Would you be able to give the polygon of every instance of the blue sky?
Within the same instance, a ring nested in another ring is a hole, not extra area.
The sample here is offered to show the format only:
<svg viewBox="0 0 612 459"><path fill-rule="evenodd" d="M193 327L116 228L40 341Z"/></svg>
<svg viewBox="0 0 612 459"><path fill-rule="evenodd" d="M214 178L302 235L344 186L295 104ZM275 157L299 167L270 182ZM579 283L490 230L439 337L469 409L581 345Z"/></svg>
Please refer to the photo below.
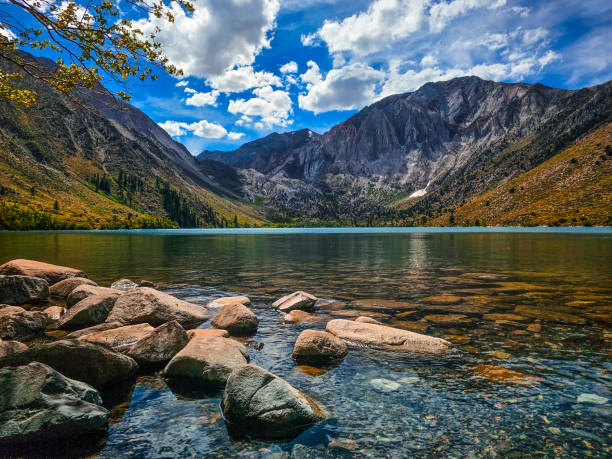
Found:
<svg viewBox="0 0 612 459"><path fill-rule="evenodd" d="M175 22L171 25L153 17L141 17L138 26L146 32L161 27L158 38L171 62L184 70L185 78L178 80L163 74L158 81L133 84L133 102L195 154L205 149L231 150L244 143L271 133L306 128L322 133L367 105L387 95L415 90L424 83L472 74L488 79L511 82L521 81L573 89L609 81L612 77L612 3L600 0L559 0L537 1L513 0L194 0L195 12L192 16L175 9Z"/></svg>

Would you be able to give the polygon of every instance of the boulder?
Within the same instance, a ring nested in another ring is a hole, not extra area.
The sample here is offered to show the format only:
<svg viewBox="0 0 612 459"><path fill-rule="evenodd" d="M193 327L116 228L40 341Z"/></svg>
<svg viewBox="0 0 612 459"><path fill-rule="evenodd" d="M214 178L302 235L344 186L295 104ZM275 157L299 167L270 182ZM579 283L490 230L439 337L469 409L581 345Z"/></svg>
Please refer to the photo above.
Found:
<svg viewBox="0 0 612 459"><path fill-rule="evenodd" d="M186 332L189 340L195 337L205 336L209 337L212 336L216 337L229 338L229 334L227 330L219 329L193 329Z"/></svg>
<svg viewBox="0 0 612 459"><path fill-rule="evenodd" d="M171 359L186 346L189 340L185 331L181 325L176 321L172 321L155 328L151 333L138 341L126 353L140 364L138 365L156 365L168 362Z"/></svg>
<svg viewBox="0 0 612 459"><path fill-rule="evenodd" d="M99 324L105 321L116 302L118 296L105 294L99 295L92 295L85 298L67 310L65 314L60 318L58 326L62 329L75 329L87 327Z"/></svg>
<svg viewBox="0 0 612 459"><path fill-rule="evenodd" d="M348 341L370 346L381 347L398 350L431 353L441 353L449 351L452 347L451 343L442 339L382 325L358 322L342 319L335 319L327 323L326 330L340 338Z"/></svg>
<svg viewBox="0 0 612 459"><path fill-rule="evenodd" d="M287 313L293 310L298 309L306 311L313 311L317 298L310 294L302 291L298 291L288 295L284 296L273 303L273 306L277 308L282 312Z"/></svg>
<svg viewBox="0 0 612 459"><path fill-rule="evenodd" d="M89 279L81 277L73 277L65 279L54 284L49 288L49 292L51 296L57 297L61 298L66 299L71 292L77 287L81 285L88 285L96 287L97 285L95 282Z"/></svg>
<svg viewBox="0 0 612 459"><path fill-rule="evenodd" d="M70 292L66 299L66 304L67 308L70 308L81 301L90 296L105 296L117 298L121 295L122 292L109 288L83 284L78 286Z"/></svg>
<svg viewBox="0 0 612 459"><path fill-rule="evenodd" d="M136 324L138 325L123 326L116 328L84 335L77 339L81 341L86 341L90 343L106 346L120 352L127 352L132 346L152 333L155 329L148 324Z"/></svg>
<svg viewBox="0 0 612 459"><path fill-rule="evenodd" d="M316 330L304 330L298 337L294 346L292 357L299 364L316 365L336 362L344 358L348 352L348 347L344 342L332 334L324 331Z"/></svg>
<svg viewBox="0 0 612 459"><path fill-rule="evenodd" d="M87 276L84 272L73 268L55 265L37 261L24 259L15 259L0 266L0 275L18 275L38 277L44 279L51 285L56 283L64 279L74 277L81 277L86 278Z"/></svg>
<svg viewBox="0 0 612 459"><path fill-rule="evenodd" d="M62 315L66 310L66 309L60 306L52 306L43 310L43 312L47 315L48 321L49 322L58 322Z"/></svg>
<svg viewBox="0 0 612 459"><path fill-rule="evenodd" d="M47 281L41 278L21 275L0 275L0 304L19 305L27 303L35 303L46 299L49 295L49 286Z"/></svg>
<svg viewBox="0 0 612 459"><path fill-rule="evenodd" d="M90 327L74 331L64 336L65 339L74 339L79 338L86 335L117 328L124 326L119 322L105 322L100 324Z"/></svg>
<svg viewBox="0 0 612 459"><path fill-rule="evenodd" d="M99 390L113 383L131 378L135 375L138 368L137 363L129 357L101 346L77 340L61 340L30 348L19 353L0 358L0 367L26 365L32 362L40 362L48 365L65 376L88 384Z"/></svg>
<svg viewBox="0 0 612 459"><path fill-rule="evenodd" d="M300 433L311 425L327 418L327 413L312 399L296 389L284 380L257 366L249 364L236 369L228 379L221 406L225 418L231 430L238 432L265 438L279 439L292 437Z"/></svg>
<svg viewBox="0 0 612 459"><path fill-rule="evenodd" d="M24 366L0 369L0 444L28 443L42 441L53 441L63 438L73 439L79 435L105 430L108 423L109 412L102 406L102 398L95 389L82 382L69 379L48 366L38 362L34 362Z"/></svg>
<svg viewBox="0 0 612 459"><path fill-rule="evenodd" d="M164 370L164 374L169 378L188 379L200 384L215 387L224 386L231 372L235 369L247 363L249 359L248 352L244 345L231 339L208 336L196 336L179 352L173 357Z"/></svg>
<svg viewBox="0 0 612 459"><path fill-rule="evenodd" d="M148 287L155 288L155 283L146 280L142 280L139 282L135 282L127 278L123 278L111 284L111 288L116 289L123 290L127 290L139 287Z"/></svg>
<svg viewBox="0 0 612 459"><path fill-rule="evenodd" d="M169 295L147 287L141 287L129 290L119 297L107 319L108 322L117 321L126 324L147 323L156 326L175 320L184 327L198 325L210 319L210 313L200 306L181 300Z"/></svg>
<svg viewBox="0 0 612 459"><path fill-rule="evenodd" d="M256 315L247 307L239 303L230 303L221 307L212 320L211 325L219 329L225 329L232 335L241 336L254 334L257 330L259 321Z"/></svg>
<svg viewBox="0 0 612 459"><path fill-rule="evenodd" d="M36 311L29 311L17 306L0 306L0 339L5 339L26 340L34 337L45 329L47 321L47 315L42 312Z"/></svg>
<svg viewBox="0 0 612 459"><path fill-rule="evenodd" d="M297 324L305 322L313 322L325 320L322 316L315 314L309 313L301 310L295 309L284 315L283 322L288 323L293 323Z"/></svg>
<svg viewBox="0 0 612 459"><path fill-rule="evenodd" d="M215 309L224 306L228 304L232 304L239 303L245 306L250 306L251 302L249 298L245 296L232 296L230 297L223 297L215 299L207 303L206 307Z"/></svg>
<svg viewBox="0 0 612 459"><path fill-rule="evenodd" d="M384 325L384 324L370 317L364 316L360 316L355 319L355 322L364 323L369 323L373 324Z"/></svg>
<svg viewBox="0 0 612 459"><path fill-rule="evenodd" d="M0 340L0 358L16 353L24 351L28 349L28 346L20 342L16 341L6 341Z"/></svg>

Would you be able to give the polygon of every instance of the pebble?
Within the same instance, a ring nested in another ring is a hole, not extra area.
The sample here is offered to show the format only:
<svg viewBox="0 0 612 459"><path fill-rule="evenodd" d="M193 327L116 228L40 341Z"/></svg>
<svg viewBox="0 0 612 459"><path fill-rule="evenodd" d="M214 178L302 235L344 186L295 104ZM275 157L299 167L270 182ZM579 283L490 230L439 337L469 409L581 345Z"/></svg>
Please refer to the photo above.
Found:
<svg viewBox="0 0 612 459"><path fill-rule="evenodd" d="M370 384L377 390L381 392L387 393L395 391L400 388L400 384L394 381L389 380L380 378L370 380Z"/></svg>
<svg viewBox="0 0 612 459"><path fill-rule="evenodd" d="M600 405L605 404L608 400L607 398L599 396L595 394L583 393L584 394L580 394L577 398L578 403L591 403Z"/></svg>

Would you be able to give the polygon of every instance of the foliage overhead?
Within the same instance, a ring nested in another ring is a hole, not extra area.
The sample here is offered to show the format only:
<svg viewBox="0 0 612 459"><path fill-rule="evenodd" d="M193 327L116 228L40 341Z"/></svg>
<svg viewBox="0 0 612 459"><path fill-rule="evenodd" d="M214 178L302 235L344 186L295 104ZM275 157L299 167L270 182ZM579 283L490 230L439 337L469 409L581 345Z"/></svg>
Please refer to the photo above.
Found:
<svg viewBox="0 0 612 459"><path fill-rule="evenodd" d="M129 100L128 79L135 78L141 81L158 79L153 69L160 69L172 75L181 76L182 71L169 63L163 53L154 33L147 35L137 28L133 20L126 18L115 0L90 0L84 6L71 0L0 0L0 58L15 64L20 70L14 73L0 73L0 99L6 99L28 107L36 101L36 93L16 83L25 75L43 81L66 94L79 87L106 91L101 84L110 80L119 89L113 94L123 100ZM143 14L149 14L174 22L170 6L174 1L188 12L193 12L193 5L187 0L127 0L121 5ZM34 50L50 50L58 54L54 70L23 58L15 51L28 48Z"/></svg>

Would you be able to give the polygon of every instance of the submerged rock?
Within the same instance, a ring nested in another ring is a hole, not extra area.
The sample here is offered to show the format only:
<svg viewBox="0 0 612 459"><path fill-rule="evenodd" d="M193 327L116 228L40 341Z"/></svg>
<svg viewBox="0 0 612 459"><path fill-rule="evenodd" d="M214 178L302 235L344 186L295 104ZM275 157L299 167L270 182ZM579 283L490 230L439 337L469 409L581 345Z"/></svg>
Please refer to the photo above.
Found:
<svg viewBox="0 0 612 459"><path fill-rule="evenodd" d="M284 380L255 365L243 365L232 373L227 382L221 406L225 417L231 430L238 433L243 433L259 437L276 439L289 438L298 434L311 425L327 418L327 414L314 400L296 389Z"/></svg>
<svg viewBox="0 0 612 459"><path fill-rule="evenodd" d="M397 390L402 386L398 383L387 379L381 378L371 379L370 383L374 389L380 392L387 393L392 392Z"/></svg>
<svg viewBox="0 0 612 459"><path fill-rule="evenodd" d="M127 290L139 287L139 284L129 279L123 278L117 281L116 281L111 284L110 288L122 290Z"/></svg>
<svg viewBox="0 0 612 459"><path fill-rule="evenodd" d="M235 369L247 363L249 359L248 351L244 345L232 339L209 336L196 336L179 352L173 357L164 370L164 374L169 378L188 379L199 385L215 388L224 386L231 372Z"/></svg>
<svg viewBox="0 0 612 459"><path fill-rule="evenodd" d="M49 295L49 286L47 281L41 278L21 275L0 275L0 304L6 304L18 306L27 303L33 303L45 300Z"/></svg>
<svg viewBox="0 0 612 459"><path fill-rule="evenodd" d="M491 381L502 382L506 382L516 384L529 386L538 384L541 380L541 378L494 365L479 365L475 367L475 372L485 377Z"/></svg>
<svg viewBox="0 0 612 459"><path fill-rule="evenodd" d="M136 324L138 325L124 326L81 336L79 340L110 347L117 351L126 351L138 342L151 334L155 329L148 324Z"/></svg>
<svg viewBox="0 0 612 459"><path fill-rule="evenodd" d="M87 276L84 272L73 268L55 265L37 261L24 259L14 259L0 266L0 275L18 275L38 277L47 281L50 286L64 279L74 277L81 277L86 278Z"/></svg>
<svg viewBox="0 0 612 459"><path fill-rule="evenodd" d="M219 329L193 329L186 332L189 340L195 337L212 337L210 336L216 337L229 338L229 333L227 330Z"/></svg>
<svg viewBox="0 0 612 459"><path fill-rule="evenodd" d="M65 376L88 384L99 390L112 383L133 377L138 369L137 363L131 358L101 346L77 340L62 340L34 347L19 353L0 358L0 367L26 365L32 362L41 362L51 367Z"/></svg>
<svg viewBox="0 0 612 459"><path fill-rule="evenodd" d="M602 397L596 394L584 393L580 394L577 398L577 402L580 403L590 403L599 405L607 403L608 399L604 397Z"/></svg>
<svg viewBox="0 0 612 459"><path fill-rule="evenodd" d="M73 277L62 280L56 283L49 288L49 292L51 296L63 298L67 298L70 293L77 287L81 285L88 285L97 287L98 285L93 281L89 279L81 277Z"/></svg>
<svg viewBox="0 0 612 459"><path fill-rule="evenodd" d="M211 325L219 329L225 329L232 335L242 336L254 334L257 330L259 320L252 310L240 303L230 303L221 307L212 320Z"/></svg>
<svg viewBox="0 0 612 459"><path fill-rule="evenodd" d="M450 295L441 295L437 296L432 296L421 299L425 303L441 305L451 305L460 303L464 301L464 299L458 296Z"/></svg>
<svg viewBox="0 0 612 459"><path fill-rule="evenodd" d="M155 365L165 363L171 359L186 346L189 340L185 331L181 325L176 321L172 321L155 328L151 333L138 341L126 353L141 365Z"/></svg>
<svg viewBox="0 0 612 459"><path fill-rule="evenodd" d="M73 289L67 297L66 300L66 305L68 309L90 296L100 296L118 298L122 293L116 290L104 287L94 286L87 284L81 284Z"/></svg>
<svg viewBox="0 0 612 459"><path fill-rule="evenodd" d="M85 298L73 306L60 318L58 326L63 329L74 329L92 326L99 324L105 321L116 302L118 296L111 294L103 294L99 295L92 295Z"/></svg>
<svg viewBox="0 0 612 459"><path fill-rule="evenodd" d="M69 379L48 366L38 362L34 362L24 366L4 368L0 369L0 444L28 443L46 440L53 441L63 438L73 439L78 435L106 430L109 413L103 406L100 394L93 388L82 382Z"/></svg>
<svg viewBox="0 0 612 459"><path fill-rule="evenodd" d="M533 306L520 305L514 308L514 313L518 315L540 320L544 321L568 324L583 324L587 321L581 317L571 314L559 311L552 308Z"/></svg>
<svg viewBox="0 0 612 459"><path fill-rule="evenodd" d="M107 319L108 322L118 321L127 324L147 323L156 326L175 320L185 327L192 325L198 325L210 319L210 314L202 307L179 299L148 287L141 287L129 290L119 297Z"/></svg>
<svg viewBox="0 0 612 459"><path fill-rule="evenodd" d="M206 307L214 309L219 308L228 304L234 304L238 303L248 307L251 303L249 298L245 296L232 296L230 297L223 297L215 299L207 303Z"/></svg>
<svg viewBox="0 0 612 459"><path fill-rule="evenodd" d="M432 314L424 317L425 320L436 325L444 327L460 326L465 325L472 323L472 319L465 315L459 314Z"/></svg>
<svg viewBox="0 0 612 459"><path fill-rule="evenodd" d="M24 351L28 349L28 346L20 342L16 341L6 341L0 340L0 358L16 353Z"/></svg>
<svg viewBox="0 0 612 459"><path fill-rule="evenodd" d="M277 308L282 312L287 313L293 310L298 309L308 311L313 311L318 298L308 293L302 291L298 291L288 295L284 296L273 303L273 306Z"/></svg>
<svg viewBox="0 0 612 459"><path fill-rule="evenodd" d="M344 342L332 334L324 331L316 330L304 330L298 337L294 346L292 357L297 363L310 365L327 364L336 362L344 358L348 352L348 347Z"/></svg>
<svg viewBox="0 0 612 459"><path fill-rule="evenodd" d="M452 348L452 344L445 340L404 330L376 324L364 323L341 319L335 319L327 323L326 330L340 338L348 341L371 346L388 348L405 351L411 351L431 353L436 353L447 352Z"/></svg>
<svg viewBox="0 0 612 459"><path fill-rule="evenodd" d="M295 323L297 324L305 322L311 322L324 320L322 317L316 314L310 313L300 310L296 309L291 311L287 314L285 314L283 318L283 322L288 323Z"/></svg>
<svg viewBox="0 0 612 459"><path fill-rule="evenodd" d="M29 311L17 306L0 306L0 339L13 340L26 340L31 338L44 331L47 321L47 315L42 312L36 311Z"/></svg>

